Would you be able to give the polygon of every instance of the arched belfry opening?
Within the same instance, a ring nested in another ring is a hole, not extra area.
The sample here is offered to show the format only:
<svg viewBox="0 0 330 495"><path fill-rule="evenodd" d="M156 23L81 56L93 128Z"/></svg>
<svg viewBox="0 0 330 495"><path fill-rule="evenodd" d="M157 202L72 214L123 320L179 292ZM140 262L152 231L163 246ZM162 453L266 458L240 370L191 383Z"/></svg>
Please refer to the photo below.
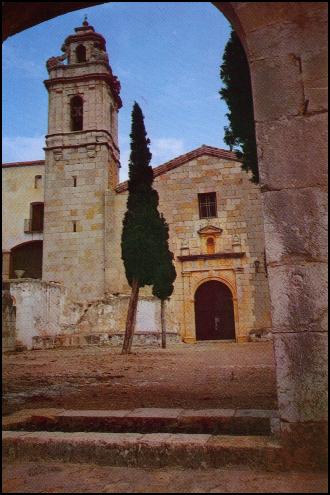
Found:
<svg viewBox="0 0 330 495"><path fill-rule="evenodd" d="M223 283L219 281L211 280L202 284L197 290L195 294L195 312L196 334L196 340L231 340L235 339L235 328L233 298L230 289Z"/></svg>
<svg viewBox="0 0 330 495"><path fill-rule="evenodd" d="M79 96L75 96L71 99L70 103L71 131L78 131L83 129L83 99Z"/></svg>
<svg viewBox="0 0 330 495"><path fill-rule="evenodd" d="M81 63L86 62L86 49L84 45L81 44L77 46L75 50L76 57L76 61L77 63Z"/></svg>

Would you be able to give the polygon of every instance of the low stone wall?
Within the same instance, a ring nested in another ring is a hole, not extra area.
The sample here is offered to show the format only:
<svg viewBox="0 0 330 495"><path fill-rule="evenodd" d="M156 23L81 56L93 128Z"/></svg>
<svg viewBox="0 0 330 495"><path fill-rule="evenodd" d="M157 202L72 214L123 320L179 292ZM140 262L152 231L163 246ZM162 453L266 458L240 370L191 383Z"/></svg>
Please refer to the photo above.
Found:
<svg viewBox="0 0 330 495"><path fill-rule="evenodd" d="M18 345L28 349L40 349L67 346L76 346L96 344L101 345L121 345L125 327L129 295L109 295L102 299L84 303L70 301L64 288L61 284L33 279L10 280L10 296L14 298L17 310L14 348ZM158 345L160 340L161 325L160 316L160 301L152 297L141 297L138 303L136 326L134 341L135 345ZM169 338L179 341L177 333L167 327Z"/></svg>
<svg viewBox="0 0 330 495"><path fill-rule="evenodd" d="M16 308L14 304L14 301L10 293L8 281L2 284L2 352L11 351L15 350L16 338Z"/></svg>
<svg viewBox="0 0 330 495"><path fill-rule="evenodd" d="M123 334L93 333L87 334L79 334L65 335L61 334L54 337L33 337L32 342L32 349L37 350L64 347L78 347L92 345L115 347L121 347L123 343ZM153 332L145 333L137 333L134 334L133 342L133 346L144 347L161 347L161 334ZM173 333L166 333L166 341L168 344L181 342L178 335Z"/></svg>

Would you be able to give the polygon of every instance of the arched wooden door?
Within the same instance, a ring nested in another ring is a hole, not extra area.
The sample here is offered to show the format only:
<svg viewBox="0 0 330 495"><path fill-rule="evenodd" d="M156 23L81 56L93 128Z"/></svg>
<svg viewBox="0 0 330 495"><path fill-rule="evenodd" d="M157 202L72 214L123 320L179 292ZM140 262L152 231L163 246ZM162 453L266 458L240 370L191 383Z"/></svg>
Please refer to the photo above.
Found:
<svg viewBox="0 0 330 495"><path fill-rule="evenodd" d="M196 337L197 340L212 340L235 339L235 333L234 312L232 295L230 289L223 283L216 281L208 281L201 285L197 290L195 294L195 307Z"/></svg>

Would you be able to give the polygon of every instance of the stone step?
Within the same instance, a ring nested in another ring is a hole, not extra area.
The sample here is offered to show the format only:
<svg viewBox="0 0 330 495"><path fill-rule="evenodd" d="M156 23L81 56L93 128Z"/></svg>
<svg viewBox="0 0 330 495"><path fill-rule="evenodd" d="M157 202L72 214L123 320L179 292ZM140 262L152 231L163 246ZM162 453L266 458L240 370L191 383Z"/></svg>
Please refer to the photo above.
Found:
<svg viewBox="0 0 330 495"><path fill-rule="evenodd" d="M92 410L88 411L45 409L23 411L19 416L15 415L4 418L3 423L3 430L83 432L144 433L170 433L205 434L258 435L269 435L277 432L278 419L276 411L268 410L215 409L197 410L150 408L142 408L131 410Z"/></svg>
<svg viewBox="0 0 330 495"><path fill-rule="evenodd" d="M271 470L278 470L285 469L282 459L282 449L278 441L266 436L236 436L224 435L155 433L151 434L131 433L59 432L52 432L40 431L36 432L4 431L3 436L3 457L12 461L20 459L32 461L59 460L63 462L74 462L85 463L92 462L99 465L156 468L170 466L189 468L216 468L224 466L243 465L253 468Z"/></svg>

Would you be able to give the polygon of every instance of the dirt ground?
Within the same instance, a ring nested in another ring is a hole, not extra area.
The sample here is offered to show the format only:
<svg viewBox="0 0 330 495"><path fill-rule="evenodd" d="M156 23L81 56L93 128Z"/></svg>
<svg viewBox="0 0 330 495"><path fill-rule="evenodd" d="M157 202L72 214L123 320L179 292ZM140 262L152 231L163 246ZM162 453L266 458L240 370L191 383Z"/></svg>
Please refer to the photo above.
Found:
<svg viewBox="0 0 330 495"><path fill-rule="evenodd" d="M21 409L50 407L72 409L128 409L142 407L177 407L198 409L217 408L239 408L276 409L276 386L272 343L237 343L170 344L166 350L158 348L135 348L132 355L122 356L119 348L92 347L23 352L3 355L3 413L8 414ZM167 468L159 469L145 469L66 463L52 461L34 462L22 461L8 462L3 462L3 493L327 493L327 477L325 473L272 473L252 470L242 467L200 470Z"/></svg>
<svg viewBox="0 0 330 495"><path fill-rule="evenodd" d="M239 467L222 469L208 469L202 470L165 468L161 469L151 469L99 466L88 464L65 464L57 462L22 462L3 465L3 493L327 493L327 478L326 473L272 473L260 471L253 471Z"/></svg>
<svg viewBox="0 0 330 495"><path fill-rule="evenodd" d="M91 347L28 351L3 355L3 414L6 415L21 409L50 407L72 409L125 409L141 407L177 407L198 409L213 408L235 408L276 409L276 387L272 344L268 342L260 343L224 343L170 344L167 349L155 348L133 348L133 353L126 356L120 354L121 348Z"/></svg>

